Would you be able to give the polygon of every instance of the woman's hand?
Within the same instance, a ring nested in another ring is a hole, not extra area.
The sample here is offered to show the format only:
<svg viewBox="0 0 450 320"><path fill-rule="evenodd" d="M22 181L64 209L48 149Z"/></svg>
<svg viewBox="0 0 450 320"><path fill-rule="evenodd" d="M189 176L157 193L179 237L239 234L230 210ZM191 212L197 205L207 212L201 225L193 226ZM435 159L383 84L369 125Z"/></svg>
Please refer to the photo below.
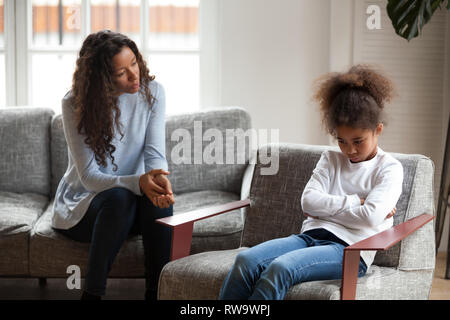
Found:
<svg viewBox="0 0 450 320"><path fill-rule="evenodd" d="M165 174L159 174L155 176L154 180L156 183L158 185L166 190L166 194L161 194L150 199L153 203L154 205L159 207L162 208L167 208L175 202L173 195L171 183Z"/></svg>
<svg viewBox="0 0 450 320"><path fill-rule="evenodd" d="M142 191L152 202L156 206L162 208L166 208L175 202L174 200L171 183L166 176L171 173L162 169L154 169L142 175L139 180L139 184Z"/></svg>

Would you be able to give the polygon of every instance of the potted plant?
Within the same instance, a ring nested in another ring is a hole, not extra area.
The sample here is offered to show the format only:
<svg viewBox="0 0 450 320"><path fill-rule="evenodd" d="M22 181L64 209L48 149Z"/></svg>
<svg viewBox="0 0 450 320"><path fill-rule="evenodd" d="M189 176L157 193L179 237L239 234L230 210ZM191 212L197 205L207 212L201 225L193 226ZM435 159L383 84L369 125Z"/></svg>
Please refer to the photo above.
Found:
<svg viewBox="0 0 450 320"><path fill-rule="evenodd" d="M409 41L420 34L425 24L430 20L437 8L441 9L441 6L447 1L447 8L450 12L450 0L392 0L388 0L387 9L388 15L397 34Z"/></svg>

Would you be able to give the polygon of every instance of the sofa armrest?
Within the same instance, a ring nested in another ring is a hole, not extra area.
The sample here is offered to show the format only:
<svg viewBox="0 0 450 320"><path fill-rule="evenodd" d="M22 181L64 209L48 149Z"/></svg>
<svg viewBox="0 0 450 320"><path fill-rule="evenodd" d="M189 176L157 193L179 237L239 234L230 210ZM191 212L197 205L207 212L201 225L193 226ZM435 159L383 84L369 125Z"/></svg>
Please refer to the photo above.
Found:
<svg viewBox="0 0 450 320"><path fill-rule="evenodd" d="M246 207L250 205L250 199L246 199L219 205L200 209L156 220L156 222L172 228L171 260L175 260L189 255L191 246L193 226L194 222L200 220L241 208Z"/></svg>
<svg viewBox="0 0 450 320"><path fill-rule="evenodd" d="M361 250L386 250L402 240L421 227L432 220L435 216L425 213L400 224L399 224L368 238L349 246L344 249L343 268L342 276L341 295L341 300L351 300L355 299L358 270Z"/></svg>

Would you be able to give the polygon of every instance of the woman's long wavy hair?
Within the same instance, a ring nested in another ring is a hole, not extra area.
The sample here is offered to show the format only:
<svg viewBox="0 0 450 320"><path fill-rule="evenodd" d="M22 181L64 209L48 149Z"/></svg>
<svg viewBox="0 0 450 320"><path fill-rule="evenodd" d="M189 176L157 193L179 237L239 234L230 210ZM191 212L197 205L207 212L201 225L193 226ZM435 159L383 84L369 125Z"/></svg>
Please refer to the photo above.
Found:
<svg viewBox="0 0 450 320"><path fill-rule="evenodd" d="M112 171L117 171L117 166L114 162L113 154L116 148L112 143L116 127L122 138L121 124L119 120L121 114L118 105L118 98L114 81L113 57L125 47L130 48L136 57L139 68L140 93L145 95L151 109L154 99L149 88L149 84L155 77L150 75L147 66L134 41L122 34L105 30L89 35L84 41L77 60L72 85L73 104L75 112L78 132L86 137L84 141L95 154L95 159L99 165L107 167L106 156L110 157L114 167Z"/></svg>

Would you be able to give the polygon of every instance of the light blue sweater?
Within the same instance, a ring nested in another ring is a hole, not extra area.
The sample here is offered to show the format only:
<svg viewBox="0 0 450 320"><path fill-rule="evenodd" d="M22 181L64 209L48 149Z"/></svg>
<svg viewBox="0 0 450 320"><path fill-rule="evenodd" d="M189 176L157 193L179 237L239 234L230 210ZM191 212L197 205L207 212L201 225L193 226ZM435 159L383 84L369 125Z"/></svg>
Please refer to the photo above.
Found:
<svg viewBox="0 0 450 320"><path fill-rule="evenodd" d="M139 179L142 174L153 169L168 169L165 153L165 98L164 87L153 80L150 84L151 93L156 99L151 109L143 93L123 94L119 97L119 101L121 130L124 135L122 139L116 128L112 143L117 148L113 154L118 170L114 172L111 160L106 157L107 167L97 164L93 151L84 142L85 136L80 135L76 127L71 92L62 99L62 114L65 136L68 146L68 167L57 188L53 208L52 226L61 229L68 229L76 225L86 213L93 198L102 191L116 187L123 187L138 195L142 195L139 185Z"/></svg>

